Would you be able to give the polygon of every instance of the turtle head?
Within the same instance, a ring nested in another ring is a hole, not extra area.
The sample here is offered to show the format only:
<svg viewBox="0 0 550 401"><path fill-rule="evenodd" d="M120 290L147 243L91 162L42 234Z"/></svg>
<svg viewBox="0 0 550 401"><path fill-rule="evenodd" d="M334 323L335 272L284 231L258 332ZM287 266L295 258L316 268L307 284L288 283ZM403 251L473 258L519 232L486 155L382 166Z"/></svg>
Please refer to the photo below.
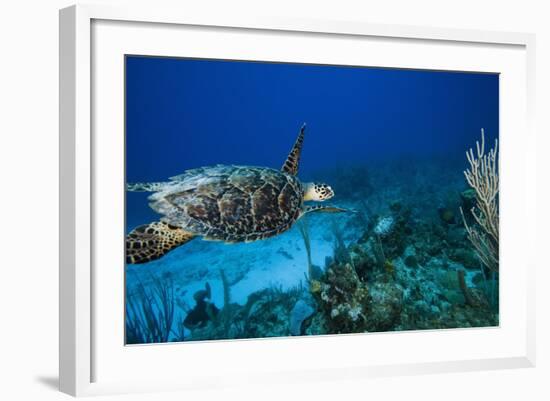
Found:
<svg viewBox="0 0 550 401"><path fill-rule="evenodd" d="M306 183L304 190L304 201L323 201L331 198L334 196L334 192L330 186L326 184L322 183Z"/></svg>

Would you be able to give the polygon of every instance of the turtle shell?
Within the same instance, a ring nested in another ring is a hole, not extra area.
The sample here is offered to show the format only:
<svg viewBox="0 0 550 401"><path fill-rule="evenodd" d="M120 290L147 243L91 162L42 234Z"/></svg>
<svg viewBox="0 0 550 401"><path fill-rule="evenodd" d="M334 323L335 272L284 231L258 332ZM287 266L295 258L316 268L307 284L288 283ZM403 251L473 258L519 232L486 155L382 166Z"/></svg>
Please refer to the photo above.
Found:
<svg viewBox="0 0 550 401"><path fill-rule="evenodd" d="M257 167L219 165L190 170L182 174L171 178L172 181L159 191L150 196L150 206L157 212L165 216L161 220L207 239L231 242L247 242L274 236L288 229L301 215L303 203L303 188L299 180L294 176L274 169Z"/></svg>

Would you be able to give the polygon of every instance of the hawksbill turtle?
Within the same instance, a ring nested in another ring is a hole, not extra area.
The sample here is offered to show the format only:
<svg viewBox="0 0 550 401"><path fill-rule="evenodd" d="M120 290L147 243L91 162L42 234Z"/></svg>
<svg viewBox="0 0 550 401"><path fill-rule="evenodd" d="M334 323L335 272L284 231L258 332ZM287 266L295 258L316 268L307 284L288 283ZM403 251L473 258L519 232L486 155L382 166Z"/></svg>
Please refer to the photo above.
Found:
<svg viewBox="0 0 550 401"><path fill-rule="evenodd" d="M166 182L127 184L127 190L153 192L149 197L150 207L162 216L159 221L139 226L130 232L126 238L126 263L131 264L145 263L159 258L168 252L196 237L201 237L207 240L216 240L228 243L256 241L277 235L289 229L296 221L307 213L316 212L348 212L349 210L333 206L317 205L304 205L308 201L323 201L334 197L334 191L325 183L302 183L297 177L298 168L305 130L304 124L281 170L263 167L228 165L218 165L187 170L182 174L172 177Z"/></svg>

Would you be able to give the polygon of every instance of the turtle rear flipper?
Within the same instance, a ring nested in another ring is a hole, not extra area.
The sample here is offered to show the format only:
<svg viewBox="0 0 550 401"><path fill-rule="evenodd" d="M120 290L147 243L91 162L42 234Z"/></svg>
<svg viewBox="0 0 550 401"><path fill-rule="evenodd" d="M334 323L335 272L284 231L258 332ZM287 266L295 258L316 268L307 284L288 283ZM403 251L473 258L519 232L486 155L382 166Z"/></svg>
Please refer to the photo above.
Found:
<svg viewBox="0 0 550 401"><path fill-rule="evenodd" d="M149 183L131 183L127 184L126 189L127 191L132 192L154 192L159 191L165 188L169 183L163 182L151 182Z"/></svg>
<svg viewBox="0 0 550 401"><path fill-rule="evenodd" d="M126 263L131 264L139 264L148 262L159 258L173 249L191 240L195 235L184 230L178 227L172 226L164 222L154 222L136 228L127 235L126 240Z"/></svg>

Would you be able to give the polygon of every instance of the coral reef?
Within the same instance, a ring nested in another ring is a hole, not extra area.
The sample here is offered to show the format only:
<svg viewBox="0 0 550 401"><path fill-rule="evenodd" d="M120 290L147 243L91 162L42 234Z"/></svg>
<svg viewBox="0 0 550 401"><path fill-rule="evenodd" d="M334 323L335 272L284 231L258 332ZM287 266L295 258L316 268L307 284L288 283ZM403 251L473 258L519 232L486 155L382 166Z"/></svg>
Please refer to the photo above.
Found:
<svg viewBox="0 0 550 401"><path fill-rule="evenodd" d="M325 316L327 326L326 328L328 333L354 333L367 331L367 318L370 300L367 286L359 278L353 267L348 263L338 263L334 262L327 270L320 280L320 290L312 293L320 309Z"/></svg>
<svg viewBox="0 0 550 401"><path fill-rule="evenodd" d="M263 337L286 336L293 334L291 328L296 329L291 324L293 321L292 314L297 303L307 297L307 290L301 286L285 291L276 287L270 288L251 294L248 299L246 304L241 309L239 313L244 321L244 328L246 332L246 337L251 338ZM299 326L300 332L305 331L305 327L301 326L309 316L304 316ZM307 313L307 309L305 305L301 313Z"/></svg>
<svg viewBox="0 0 550 401"><path fill-rule="evenodd" d="M127 295L126 300L126 316L125 320L126 334L126 344L140 344L147 343L166 342L171 339L171 333L174 316L175 299L173 281L170 275L165 275L162 277L151 277L151 285L146 288L143 283L139 282L135 291ZM183 337L176 339L176 341L183 339Z"/></svg>
<svg viewBox="0 0 550 401"><path fill-rule="evenodd" d="M480 254L479 241L492 241L483 224L488 224L482 210L498 217L498 208L482 206L490 189L498 189L495 181L482 191L484 198L480 201L477 190L471 187L465 190L460 164L449 167L446 161L417 162L412 169L400 160L391 165L364 167L369 176L364 181L342 175L342 186L356 185L347 195L337 190L338 202L360 212L347 215L312 215L299 221L294 230L274 240L243 245L225 246L223 257L198 257L189 266L170 255L157 263L159 275L150 277L132 268L130 277L139 277L128 290L126 324L127 343L136 343L269 337L493 326L499 324L498 266L487 264L487 257ZM483 162L470 151L472 177L496 168L496 152L485 154L483 139L477 154L489 159ZM196 242L196 254L208 253L206 242ZM479 187L479 176L472 181ZM498 202L498 192L494 192L494 201Z"/></svg>
<svg viewBox="0 0 550 401"><path fill-rule="evenodd" d="M215 320L209 321L207 325L193 329L187 340L191 341L209 339L224 339L274 337L305 334L315 310L313 306L314 304L307 290L301 285L287 291L274 287L264 289L250 294L245 305L233 304L227 301Z"/></svg>
<svg viewBox="0 0 550 401"><path fill-rule="evenodd" d="M394 282L395 272L395 267L392 261L385 260L382 271L372 271L366 277L372 277L367 284L367 279L359 277L354 266L360 266L363 270L367 265L375 268L376 264L365 247L369 243L362 245L353 245L350 251L352 263L341 263L333 262L322 277L312 294L324 316L323 322L327 333L351 333L384 331L391 330L399 322L402 305L402 289Z"/></svg>
<svg viewBox="0 0 550 401"><path fill-rule="evenodd" d="M403 293L402 288L394 283L382 282L379 281L369 286L371 301L370 313L367 317L367 331L376 332L394 330L400 322L401 316L401 311L403 307Z"/></svg>
<svg viewBox="0 0 550 401"><path fill-rule="evenodd" d="M470 168L463 172L467 181L476 194L476 204L470 211L477 225L469 225L462 211L464 225L468 234L468 238L474 247L477 255L485 266L490 270L495 271L499 270L498 252L499 248L499 222L498 199L499 185L498 162L498 138L495 142L494 148L490 149L489 153L485 153L485 143L484 130L481 129L481 144L476 141L477 155L471 149L466 153Z"/></svg>

